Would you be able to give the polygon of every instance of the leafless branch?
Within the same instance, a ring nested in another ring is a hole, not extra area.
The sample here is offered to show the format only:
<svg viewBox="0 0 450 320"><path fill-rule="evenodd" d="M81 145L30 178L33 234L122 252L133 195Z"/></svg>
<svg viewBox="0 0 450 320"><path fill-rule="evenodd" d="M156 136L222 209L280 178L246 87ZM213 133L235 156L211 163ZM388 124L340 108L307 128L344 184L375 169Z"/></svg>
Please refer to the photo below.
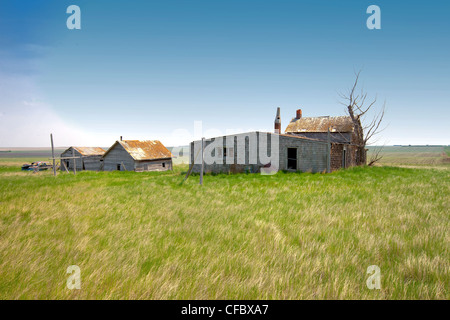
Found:
<svg viewBox="0 0 450 320"><path fill-rule="evenodd" d="M383 156L379 154L381 153L384 147L385 146L379 146L381 147L376 147L371 155L371 156L368 163L369 166L373 166L375 163L380 161L383 157Z"/></svg>
<svg viewBox="0 0 450 320"><path fill-rule="evenodd" d="M347 111L353 122L355 129L355 133L361 147L365 147L373 137L380 133L384 129L380 129L380 127L384 118L385 110L385 102L379 113L374 116L369 122L366 121L366 117L369 111L371 111L375 106L377 102L377 96L367 104L368 94L362 89L357 93L361 71L362 70L355 72L355 80L351 88L349 89L348 94L338 94L343 101L340 103L347 106Z"/></svg>

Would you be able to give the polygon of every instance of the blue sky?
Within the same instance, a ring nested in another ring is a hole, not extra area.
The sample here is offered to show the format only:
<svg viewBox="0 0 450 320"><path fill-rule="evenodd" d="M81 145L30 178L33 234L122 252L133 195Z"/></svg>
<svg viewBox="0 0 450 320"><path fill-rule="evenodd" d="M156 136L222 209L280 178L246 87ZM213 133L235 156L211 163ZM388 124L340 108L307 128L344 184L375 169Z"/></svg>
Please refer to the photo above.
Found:
<svg viewBox="0 0 450 320"><path fill-rule="evenodd" d="M282 128L286 126L299 107L303 110L303 116L342 115L346 111L339 101L339 92L347 91L354 79L354 71L362 68L361 83L370 96L378 98L379 108L386 101L385 129L380 135L378 144L449 144L450 63L449 58L450 5L443 1L267 1L97 1L62 0L54 1L0 0L0 147L37 147L49 145L49 133L53 131L56 145L92 145L109 146L121 135L126 139L159 139L168 146L186 144L194 138L194 121L202 121L204 136L251 130L272 131L276 108L281 106ZM81 8L81 30L68 30L66 8L73 3ZM381 30L368 30L366 8L373 3L381 8Z"/></svg>

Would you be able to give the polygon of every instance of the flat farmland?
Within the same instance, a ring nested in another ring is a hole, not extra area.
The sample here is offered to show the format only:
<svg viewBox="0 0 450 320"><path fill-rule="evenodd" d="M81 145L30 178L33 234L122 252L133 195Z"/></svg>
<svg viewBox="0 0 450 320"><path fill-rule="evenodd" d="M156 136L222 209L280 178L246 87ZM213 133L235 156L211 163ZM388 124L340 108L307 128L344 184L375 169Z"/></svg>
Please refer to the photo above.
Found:
<svg viewBox="0 0 450 320"><path fill-rule="evenodd" d="M443 167L450 168L450 147L438 146L386 146L381 148L380 154L382 157L378 164L382 165L399 166L410 166L433 167ZM380 147L369 147L368 158Z"/></svg>
<svg viewBox="0 0 450 320"><path fill-rule="evenodd" d="M280 172L273 176L262 176L258 174L206 175L204 187L198 185L198 176L191 176L185 183L180 185L188 165L176 165L173 172L136 173L132 172L81 172L75 175L60 172L56 178L48 171L35 174L19 171L24 158L3 158L0 164L0 299L449 299L449 239L450 174L445 166L413 168L385 166L352 168L328 174L290 173ZM67 268L75 264L81 269L81 290L67 290ZM380 266L381 290L369 290L366 285L367 268L372 265Z"/></svg>

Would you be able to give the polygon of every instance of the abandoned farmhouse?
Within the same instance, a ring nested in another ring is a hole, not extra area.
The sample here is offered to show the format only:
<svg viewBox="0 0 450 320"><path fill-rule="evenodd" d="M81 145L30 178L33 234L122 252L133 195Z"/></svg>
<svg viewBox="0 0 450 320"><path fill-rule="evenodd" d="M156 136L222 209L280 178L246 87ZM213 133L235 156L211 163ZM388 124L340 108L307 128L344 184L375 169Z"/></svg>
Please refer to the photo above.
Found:
<svg viewBox="0 0 450 320"><path fill-rule="evenodd" d="M135 140L123 140L121 139L113 144L108 150L98 147L71 147L66 150L60 155L61 163L61 170L73 170L75 165L76 171L88 170L97 171L134 171L138 172L149 171L159 171L172 170L172 154L159 140L147 140L143 141Z"/></svg>
<svg viewBox="0 0 450 320"><path fill-rule="evenodd" d="M261 172L269 168L280 170L311 172L329 172L342 168L358 165L365 164L366 150L360 146L357 140L358 135L353 122L351 118L346 116L334 117L319 117L303 118L301 109L297 110L296 115L287 126L285 131L281 134L281 127L280 108L278 108L274 124L274 133L260 132L253 132L217 137L204 140L204 171L217 173L254 172ZM193 172L200 172L202 165L201 157L202 141L193 141L190 146L190 161L193 165Z"/></svg>

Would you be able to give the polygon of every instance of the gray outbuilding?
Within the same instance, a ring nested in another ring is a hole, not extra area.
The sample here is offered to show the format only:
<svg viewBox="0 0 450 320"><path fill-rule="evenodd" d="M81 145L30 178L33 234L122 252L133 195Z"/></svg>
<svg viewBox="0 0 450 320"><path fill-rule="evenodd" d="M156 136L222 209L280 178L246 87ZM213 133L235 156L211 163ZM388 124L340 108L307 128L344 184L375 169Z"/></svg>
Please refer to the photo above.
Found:
<svg viewBox="0 0 450 320"><path fill-rule="evenodd" d="M172 170L172 158L173 156L169 150L158 140L147 140L143 141L135 140L121 140L115 142L105 153L102 158L102 169L105 171L134 171L138 172L149 171L161 171Z"/></svg>
<svg viewBox="0 0 450 320"><path fill-rule="evenodd" d="M61 161L60 169L64 171L66 167L68 171L72 171L75 165L77 171L86 170L99 171L101 163L101 158L105 152L104 148L96 147L76 147L72 146L67 149L60 155ZM74 155L77 159L72 159Z"/></svg>
<svg viewBox="0 0 450 320"><path fill-rule="evenodd" d="M221 173L232 173L245 172L254 173L273 170L281 170L311 172L324 172L329 171L330 155L330 144L326 142L311 139L298 136L261 132L251 132L212 138L204 140L204 172ZM190 163L193 164L192 172L200 172L201 168L201 140L191 142L191 156Z"/></svg>

